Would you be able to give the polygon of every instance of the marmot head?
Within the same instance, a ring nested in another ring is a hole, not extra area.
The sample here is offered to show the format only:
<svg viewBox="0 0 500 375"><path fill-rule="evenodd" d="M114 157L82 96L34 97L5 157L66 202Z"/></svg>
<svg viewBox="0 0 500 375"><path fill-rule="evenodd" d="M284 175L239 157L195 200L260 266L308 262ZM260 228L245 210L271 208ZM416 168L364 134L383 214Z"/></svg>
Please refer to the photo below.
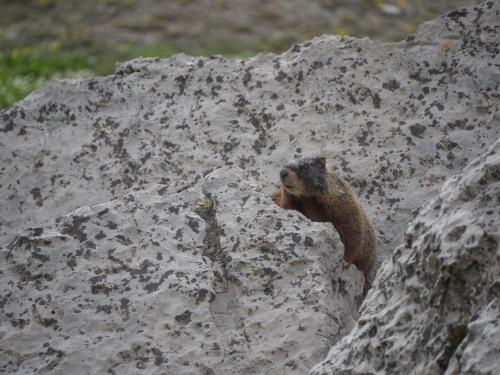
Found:
<svg viewBox="0 0 500 375"><path fill-rule="evenodd" d="M280 172L280 177L283 188L288 193L298 197L303 196L307 196L311 197L326 192L328 189L328 175L329 171L324 157L307 157L288 164Z"/></svg>

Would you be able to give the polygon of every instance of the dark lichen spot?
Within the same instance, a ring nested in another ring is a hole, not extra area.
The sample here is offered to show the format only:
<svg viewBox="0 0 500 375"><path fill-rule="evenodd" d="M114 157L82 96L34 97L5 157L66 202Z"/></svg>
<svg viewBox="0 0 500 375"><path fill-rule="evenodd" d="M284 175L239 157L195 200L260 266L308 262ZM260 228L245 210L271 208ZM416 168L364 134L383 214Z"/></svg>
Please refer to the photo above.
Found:
<svg viewBox="0 0 500 375"><path fill-rule="evenodd" d="M35 201L37 206L40 207L43 205L43 200L41 194L40 188L36 187L30 191L30 192L32 196L34 201Z"/></svg>
<svg viewBox="0 0 500 375"><path fill-rule="evenodd" d="M278 74L275 78L276 81L280 82L288 78L288 75L284 72L280 70L278 73Z"/></svg>
<svg viewBox="0 0 500 375"><path fill-rule="evenodd" d="M300 234L296 233L292 233L291 235L292 239L295 244L299 244L301 240L301 238Z"/></svg>
<svg viewBox="0 0 500 375"><path fill-rule="evenodd" d="M311 67L313 69L311 70L316 70L322 68L324 66L323 62L319 61L314 61Z"/></svg>
<svg viewBox="0 0 500 375"><path fill-rule="evenodd" d="M199 289L196 293L196 303L198 304L204 301L208 293L208 290L203 288L201 289Z"/></svg>
<svg viewBox="0 0 500 375"><path fill-rule="evenodd" d="M182 325L187 325L191 320L191 312L188 310L185 311L185 312L176 316L175 317L175 321Z"/></svg>
<svg viewBox="0 0 500 375"><path fill-rule="evenodd" d="M358 144L361 146L368 146L369 144L369 142L367 140L370 133L368 130L362 130L361 135L357 137Z"/></svg>
<svg viewBox="0 0 500 375"><path fill-rule="evenodd" d="M447 14L447 17L454 19L456 21L460 18L462 18L466 16L467 14L467 10L463 8L462 9L458 9L451 12Z"/></svg>
<svg viewBox="0 0 500 375"><path fill-rule="evenodd" d="M304 241L304 245L307 247L312 247L314 244L314 242L312 238L308 236L307 235Z"/></svg>
<svg viewBox="0 0 500 375"><path fill-rule="evenodd" d="M105 210L100 211L97 213L97 217L100 219L102 219L102 218L105 214L109 212L109 209L107 208L103 209Z"/></svg>
<svg viewBox="0 0 500 375"><path fill-rule="evenodd" d="M175 240L181 240L183 235L182 229L180 228L178 228L174 237Z"/></svg>
<svg viewBox="0 0 500 375"><path fill-rule="evenodd" d="M173 270L169 270L165 272L164 272L160 278L158 282L152 282L145 285L143 289L149 293L151 293L158 290L159 286L163 283L165 279L169 277L170 275L174 273L174 271Z"/></svg>
<svg viewBox="0 0 500 375"><path fill-rule="evenodd" d="M465 231L466 230L466 226L465 225L461 225L452 229L447 235L447 239L451 241L456 241L460 239L462 235Z"/></svg>
<svg viewBox="0 0 500 375"><path fill-rule="evenodd" d="M109 315L110 313L111 315L112 307L111 305L100 305L96 307L96 313L103 312Z"/></svg>
<svg viewBox="0 0 500 375"><path fill-rule="evenodd" d="M75 259L70 259L67 263L68 267L70 267L73 271L76 268L77 264Z"/></svg>
<svg viewBox="0 0 500 375"><path fill-rule="evenodd" d="M157 366L159 366L163 364L163 363L167 363L168 361L167 359L163 358L163 353L157 348L151 348L151 352L152 352L155 358L154 359L154 364Z"/></svg>
<svg viewBox="0 0 500 375"><path fill-rule="evenodd" d="M180 95L184 94L184 91L186 87L187 80L187 76L183 76L181 75L177 77L176 76L175 81L179 88L179 93Z"/></svg>
<svg viewBox="0 0 500 375"><path fill-rule="evenodd" d="M113 237L121 244L127 246L132 244L132 240L131 239L120 234Z"/></svg>
<svg viewBox="0 0 500 375"><path fill-rule="evenodd" d="M247 70L243 76L243 82L244 86L247 86L250 81L251 81L252 77L251 72Z"/></svg>
<svg viewBox="0 0 500 375"><path fill-rule="evenodd" d="M168 210L170 213L179 214L179 206L170 206L169 205Z"/></svg>
<svg viewBox="0 0 500 375"><path fill-rule="evenodd" d="M426 126L419 124L414 124L409 127L411 134L416 137L421 138L422 138L421 135L425 132L426 128Z"/></svg>
<svg viewBox="0 0 500 375"><path fill-rule="evenodd" d="M385 89L392 91L393 91L400 88L400 86L399 82L394 79L388 81L383 83L382 87Z"/></svg>
<svg viewBox="0 0 500 375"><path fill-rule="evenodd" d="M29 320L27 320L19 318L20 319L11 319L10 322L13 327L21 329L23 329L27 324L28 326Z"/></svg>
<svg viewBox="0 0 500 375"><path fill-rule="evenodd" d="M79 216L77 215L72 217L72 223L65 223L63 228L61 232L64 234L67 234L80 241L83 242L87 240L87 234L83 231L85 228L84 223L88 222L89 218L84 216Z"/></svg>
<svg viewBox="0 0 500 375"><path fill-rule="evenodd" d="M14 123L11 119L10 121L8 121L6 125L2 128L0 128L0 132L1 131L5 133L13 130L14 128Z"/></svg>
<svg viewBox="0 0 500 375"><path fill-rule="evenodd" d="M95 235L95 239L98 240L100 240L107 237L105 233L102 230L100 231Z"/></svg>
<svg viewBox="0 0 500 375"><path fill-rule="evenodd" d="M117 224L111 221L108 221L106 225L105 226L105 227L110 229L113 230L117 229Z"/></svg>
<svg viewBox="0 0 500 375"><path fill-rule="evenodd" d="M37 228L30 228L30 230L32 234L32 235L37 237L42 235L44 231L44 229L40 227L35 227Z"/></svg>

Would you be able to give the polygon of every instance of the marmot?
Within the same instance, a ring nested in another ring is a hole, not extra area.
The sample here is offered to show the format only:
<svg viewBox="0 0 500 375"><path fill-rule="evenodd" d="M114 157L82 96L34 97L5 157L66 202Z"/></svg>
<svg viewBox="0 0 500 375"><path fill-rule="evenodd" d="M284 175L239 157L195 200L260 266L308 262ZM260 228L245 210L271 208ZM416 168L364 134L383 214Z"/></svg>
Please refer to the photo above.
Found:
<svg viewBox="0 0 500 375"><path fill-rule="evenodd" d="M344 260L355 265L364 274L366 283L368 284L368 275L375 261L375 235L374 230L355 194L347 182L336 174L326 163L324 157L310 157L301 159L287 165L281 170L280 175L282 186L281 190L273 193L271 197L278 206L287 209L295 209L303 214L312 221L323 222L331 222L336 229L344 245Z"/></svg>

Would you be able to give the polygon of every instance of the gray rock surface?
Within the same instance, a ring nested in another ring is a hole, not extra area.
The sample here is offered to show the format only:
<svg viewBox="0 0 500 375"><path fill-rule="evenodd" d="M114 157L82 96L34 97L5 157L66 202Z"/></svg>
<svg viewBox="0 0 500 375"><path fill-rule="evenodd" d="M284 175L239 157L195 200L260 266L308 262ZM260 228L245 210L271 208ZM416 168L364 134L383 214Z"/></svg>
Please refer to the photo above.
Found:
<svg viewBox="0 0 500 375"><path fill-rule="evenodd" d="M199 188L193 188L169 194L162 185L151 185L140 191L128 193L121 198L91 207L84 207L57 219L53 224L27 231L0 253L2 261L2 304L0 371L7 373L95 374L100 373L141 374L302 374L323 358L329 347L353 327L357 314L355 299L362 293L363 277L354 267L342 262L343 247L331 224L312 223L297 213L278 210L264 194L257 192L256 182L237 168L225 168L208 175L201 186L206 195L197 203Z"/></svg>
<svg viewBox="0 0 500 375"><path fill-rule="evenodd" d="M140 59L121 64L113 76L82 80L55 81L0 114L0 274L3 283L0 298L0 369L9 372L65 373L76 366L84 373L97 371L202 373L303 373L326 354L328 347L348 332L357 316L352 303L360 295L360 273L341 262L342 248L330 224L311 223L299 214L276 209L267 197L276 187L278 170L286 161L301 155L322 152L337 171L353 185L378 231L380 259L386 258L404 239L405 228L421 205L438 192L444 181L486 150L499 136L499 2L489 2L477 7L456 11L426 24L400 44L389 44L328 35L294 47L282 55L260 55L248 60L228 60L220 57L200 58L178 55L170 59ZM217 202L213 212L205 196L203 208L196 208L196 200L203 190ZM481 324L488 324L486 320L470 329L470 340L483 341Z"/></svg>
<svg viewBox="0 0 500 375"><path fill-rule="evenodd" d="M470 164L462 173L447 180L438 196L425 205L406 233L406 244L397 248L393 256L381 265L373 287L363 305L361 315L354 330L334 346L325 360L311 371L310 375L331 374L500 374L500 140L482 156Z"/></svg>
<svg viewBox="0 0 500 375"><path fill-rule="evenodd" d="M149 183L165 183L170 191L194 184L208 172L224 165L237 165L255 177L267 192L271 192L278 181L277 174L283 163L301 154L323 152L337 170L354 185L380 233L383 253L400 243L412 212L437 191L446 178L461 169L499 136L498 99L500 77L498 68L499 46L499 5L496 1L476 8L455 12L422 26L416 34L398 44L383 44L364 39L328 36L292 48L281 56L263 55L247 60L227 60L221 57L197 58L179 55L166 60L156 59L134 60L119 66L115 75L101 78L52 82L23 101L2 112L0 126L2 132L0 162L0 207L2 214L0 241L9 242L20 228L39 226L49 218L65 214L81 206L103 203Z"/></svg>

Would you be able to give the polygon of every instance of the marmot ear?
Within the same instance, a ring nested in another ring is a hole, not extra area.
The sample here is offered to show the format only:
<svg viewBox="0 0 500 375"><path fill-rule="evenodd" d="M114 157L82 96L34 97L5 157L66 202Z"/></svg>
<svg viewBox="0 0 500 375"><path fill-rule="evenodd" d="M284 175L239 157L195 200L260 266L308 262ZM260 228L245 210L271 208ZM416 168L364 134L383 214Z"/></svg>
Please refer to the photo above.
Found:
<svg viewBox="0 0 500 375"><path fill-rule="evenodd" d="M320 168L324 168L326 163L326 159L323 157L317 157L315 163L316 161L316 165Z"/></svg>

